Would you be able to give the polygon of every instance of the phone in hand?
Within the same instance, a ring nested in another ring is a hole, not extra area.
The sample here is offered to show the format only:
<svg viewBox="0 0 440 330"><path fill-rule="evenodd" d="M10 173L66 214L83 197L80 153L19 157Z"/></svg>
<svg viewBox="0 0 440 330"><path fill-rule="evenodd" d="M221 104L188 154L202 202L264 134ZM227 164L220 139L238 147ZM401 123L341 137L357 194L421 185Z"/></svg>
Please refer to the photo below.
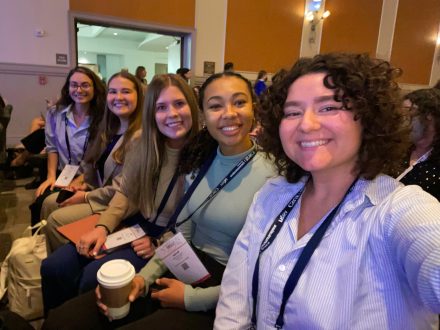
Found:
<svg viewBox="0 0 440 330"><path fill-rule="evenodd" d="M60 191L56 200L57 203L61 203L63 202L75 194L73 191L65 189L60 190Z"/></svg>

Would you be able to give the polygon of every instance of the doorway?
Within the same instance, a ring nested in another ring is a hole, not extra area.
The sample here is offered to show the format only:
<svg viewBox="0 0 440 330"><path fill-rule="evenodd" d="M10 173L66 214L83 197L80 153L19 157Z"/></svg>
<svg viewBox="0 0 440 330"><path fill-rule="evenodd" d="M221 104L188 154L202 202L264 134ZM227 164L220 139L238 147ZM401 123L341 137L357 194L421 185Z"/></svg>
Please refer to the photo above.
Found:
<svg viewBox="0 0 440 330"><path fill-rule="evenodd" d="M162 73L175 73L178 68L184 63L183 55L184 53L185 35L181 33L160 33L156 31L151 31L104 24L101 22L95 23L79 19L75 19L76 37L77 63L80 65L86 65L90 67L97 68L97 73L105 82L115 73L123 69L127 70L134 75L137 66L144 66L147 71L147 80L150 80L155 74Z"/></svg>

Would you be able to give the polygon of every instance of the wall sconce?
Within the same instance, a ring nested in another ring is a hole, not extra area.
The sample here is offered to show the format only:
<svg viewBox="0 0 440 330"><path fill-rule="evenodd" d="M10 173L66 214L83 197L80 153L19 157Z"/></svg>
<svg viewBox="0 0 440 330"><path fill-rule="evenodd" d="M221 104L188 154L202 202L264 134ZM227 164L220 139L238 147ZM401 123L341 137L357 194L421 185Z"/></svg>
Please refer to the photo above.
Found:
<svg viewBox="0 0 440 330"><path fill-rule="evenodd" d="M315 42L316 32L316 26L322 21L326 18L330 16L330 14L331 14L329 10L326 10L319 18L319 12L317 11L310 11L306 12L305 17L306 20L310 22L311 33L310 34L309 40L310 44Z"/></svg>

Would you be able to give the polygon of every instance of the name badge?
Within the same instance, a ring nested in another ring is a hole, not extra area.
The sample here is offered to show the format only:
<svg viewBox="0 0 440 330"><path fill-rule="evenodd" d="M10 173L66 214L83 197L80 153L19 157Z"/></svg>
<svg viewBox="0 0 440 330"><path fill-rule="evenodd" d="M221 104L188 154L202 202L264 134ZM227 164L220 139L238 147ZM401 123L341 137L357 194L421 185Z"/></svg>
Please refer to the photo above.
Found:
<svg viewBox="0 0 440 330"><path fill-rule="evenodd" d="M156 250L156 254L164 263L173 274L181 281L187 284L195 284L203 281L210 277L209 273L181 233L178 233L159 247Z"/></svg>
<svg viewBox="0 0 440 330"><path fill-rule="evenodd" d="M58 177L55 183L55 187L64 188L69 186L71 182L74 178L79 169L79 165L73 165L67 164L64 168L61 173Z"/></svg>
<svg viewBox="0 0 440 330"><path fill-rule="evenodd" d="M111 252L107 250L112 250L129 243L146 235L138 223L136 225L123 229L108 235L106 241L102 247L102 251Z"/></svg>

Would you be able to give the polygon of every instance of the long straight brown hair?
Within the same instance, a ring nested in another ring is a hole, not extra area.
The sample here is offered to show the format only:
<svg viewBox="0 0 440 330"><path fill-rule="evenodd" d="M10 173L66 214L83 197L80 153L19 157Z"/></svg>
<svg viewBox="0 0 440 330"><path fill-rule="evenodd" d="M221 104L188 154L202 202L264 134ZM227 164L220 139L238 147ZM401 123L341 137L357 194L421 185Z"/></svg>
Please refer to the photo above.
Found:
<svg viewBox="0 0 440 330"><path fill-rule="evenodd" d="M122 143L113 154L113 158L117 164L123 164L127 150L127 145L132 139L135 132L140 129L141 123L143 104L143 93L141 85L135 76L127 72L122 71L115 74L108 80L108 87L115 78L123 78L132 82L137 95L137 105L134 111L129 117L129 125L126 132L124 133ZM85 157L85 162L95 164L100 157L103 151L117 133L120 126L120 120L109 108L107 103L106 105L103 119L101 122L99 132L96 138L92 140L91 144L87 150Z"/></svg>
<svg viewBox="0 0 440 330"><path fill-rule="evenodd" d="M182 78L175 74L164 74L155 76L148 86L144 102L144 108L142 116L142 133L137 146L129 153L134 156L129 158L138 159L138 164L135 169L134 173L128 173L128 177L129 199L137 205L144 216L150 216L154 209L154 199L161 167L164 161L166 137L159 130L155 119L156 107L156 103L162 91L171 86L177 87L183 94L191 110L192 122L192 126L187 136L187 141L196 135L199 129L198 124L198 108L195 96L188 84Z"/></svg>

